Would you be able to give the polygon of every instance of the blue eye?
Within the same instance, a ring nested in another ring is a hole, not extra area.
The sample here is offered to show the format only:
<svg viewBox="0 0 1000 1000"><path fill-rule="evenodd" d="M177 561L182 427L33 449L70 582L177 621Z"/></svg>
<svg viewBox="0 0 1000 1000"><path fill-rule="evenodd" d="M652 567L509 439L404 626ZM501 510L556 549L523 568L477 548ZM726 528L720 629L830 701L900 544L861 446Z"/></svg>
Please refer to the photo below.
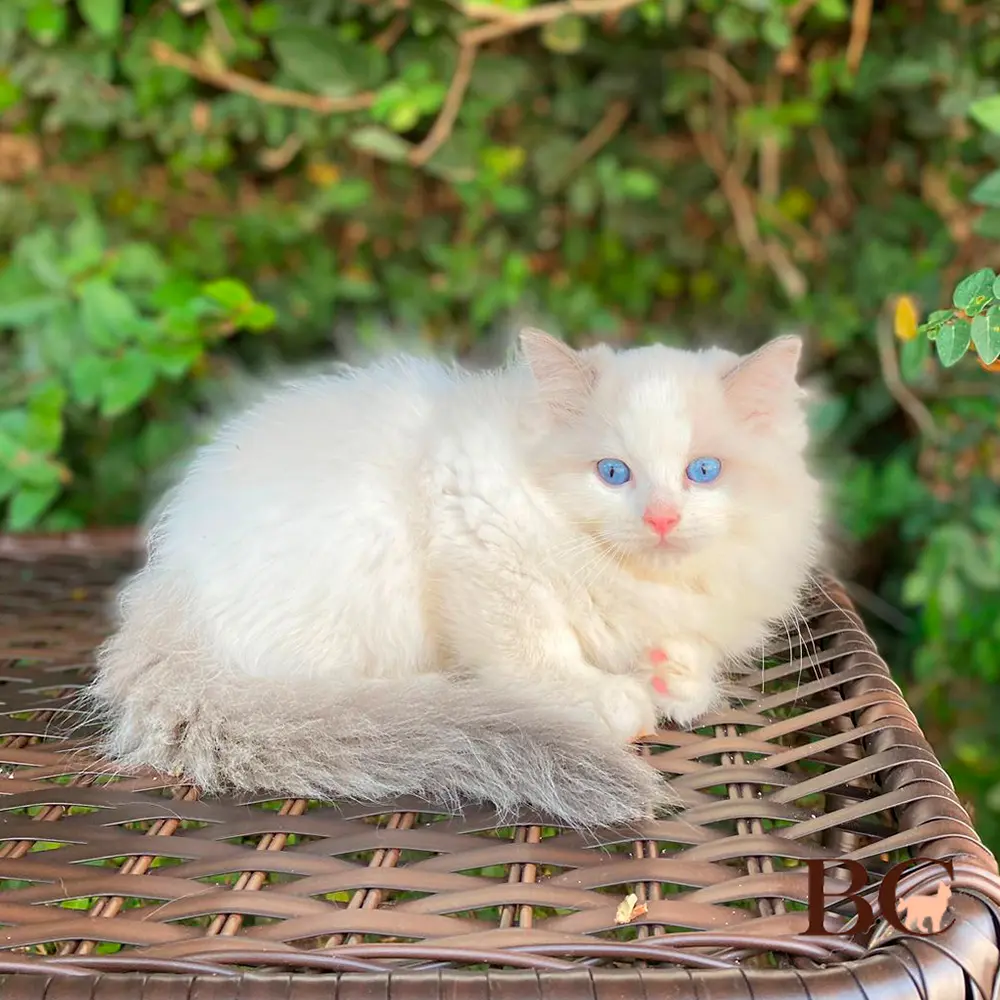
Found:
<svg viewBox="0 0 1000 1000"><path fill-rule="evenodd" d="M691 461L687 467L686 474L691 481L700 484L712 482L718 477L721 471L721 461L713 457L700 457Z"/></svg>
<svg viewBox="0 0 1000 1000"><path fill-rule="evenodd" d="M606 483L613 486L619 486L628 482L631 478L631 471L625 463L617 459L607 458L597 462L597 472L601 479Z"/></svg>

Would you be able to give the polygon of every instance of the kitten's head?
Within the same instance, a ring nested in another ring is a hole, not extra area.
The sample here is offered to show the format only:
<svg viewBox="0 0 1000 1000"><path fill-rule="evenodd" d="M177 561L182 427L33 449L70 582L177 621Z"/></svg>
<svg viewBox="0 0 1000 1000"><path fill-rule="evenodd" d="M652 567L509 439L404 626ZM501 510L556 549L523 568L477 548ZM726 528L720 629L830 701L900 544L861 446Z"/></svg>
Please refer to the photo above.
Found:
<svg viewBox="0 0 1000 1000"><path fill-rule="evenodd" d="M683 351L656 344L617 352L604 345L578 352L541 331L524 331L520 349L538 388L543 426L531 459L536 473L565 519L597 538L622 557L660 563L701 551L710 545L743 541L751 549L772 532L810 530L816 516L817 489L806 464L807 428L797 373L802 347L799 337L779 337L745 358L721 349Z"/></svg>

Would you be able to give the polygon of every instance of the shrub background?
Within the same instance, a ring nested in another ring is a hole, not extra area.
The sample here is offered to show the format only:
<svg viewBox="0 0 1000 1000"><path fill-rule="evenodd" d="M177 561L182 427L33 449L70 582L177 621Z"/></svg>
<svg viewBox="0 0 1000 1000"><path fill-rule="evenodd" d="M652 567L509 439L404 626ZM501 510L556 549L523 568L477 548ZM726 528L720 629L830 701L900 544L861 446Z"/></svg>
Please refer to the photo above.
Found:
<svg viewBox="0 0 1000 1000"><path fill-rule="evenodd" d="M576 0L575 4L425 0L181 0L8 0L0 6L0 512L5 530L57 530L135 520L160 469L197 437L202 417L227 395L233 376L373 344L387 328L463 354L496 350L495 335L524 317L573 339L697 341L720 333L742 349L783 328L805 332L819 398L815 425L843 533L844 571L857 581L855 596L988 843L1000 851L1000 615L1000 450L996 404L1000 380L972 351L945 358L914 325L931 310L947 306L964 274L1000 263L1000 9L990 2L830 0Z"/></svg>

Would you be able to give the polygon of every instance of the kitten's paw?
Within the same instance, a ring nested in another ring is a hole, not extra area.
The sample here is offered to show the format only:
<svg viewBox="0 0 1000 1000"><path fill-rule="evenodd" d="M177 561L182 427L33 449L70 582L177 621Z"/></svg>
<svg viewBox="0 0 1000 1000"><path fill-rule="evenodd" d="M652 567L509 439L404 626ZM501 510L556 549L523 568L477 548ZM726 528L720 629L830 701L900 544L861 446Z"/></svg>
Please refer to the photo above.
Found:
<svg viewBox="0 0 1000 1000"><path fill-rule="evenodd" d="M703 645L685 641L672 641L667 648L654 648L649 655L653 670L650 685L658 715L685 728L719 704L721 694L718 678L718 664L711 650Z"/></svg>
<svg viewBox="0 0 1000 1000"><path fill-rule="evenodd" d="M605 676L594 694L594 705L602 722L617 742L628 743L644 736L656 734L657 713L651 693L644 684L635 678L619 676Z"/></svg>

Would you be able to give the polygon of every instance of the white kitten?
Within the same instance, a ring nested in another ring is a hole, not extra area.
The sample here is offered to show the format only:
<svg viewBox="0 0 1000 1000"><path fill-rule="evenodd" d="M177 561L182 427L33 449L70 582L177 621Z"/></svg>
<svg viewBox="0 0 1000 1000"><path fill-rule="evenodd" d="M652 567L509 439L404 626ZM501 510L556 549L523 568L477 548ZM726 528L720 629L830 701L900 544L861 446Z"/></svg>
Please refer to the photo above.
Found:
<svg viewBox="0 0 1000 1000"><path fill-rule="evenodd" d="M126 765L147 765L184 776L207 790L263 791L284 796L382 800L409 794L452 806L467 798L489 801L506 813L525 805L567 825L598 826L639 819L670 800L664 781L626 745L662 717L686 726L720 705L720 669L759 646L772 622L793 610L816 559L820 537L819 490L804 461L807 437L796 374L801 348L798 338L778 338L745 359L721 350L686 352L657 345L616 352L603 345L579 352L538 331L521 336L521 357L499 370L477 373L410 356L284 386L222 427L166 497L150 526L148 562L121 591L119 629L100 650L98 675L89 693L108 722L103 752Z"/></svg>

